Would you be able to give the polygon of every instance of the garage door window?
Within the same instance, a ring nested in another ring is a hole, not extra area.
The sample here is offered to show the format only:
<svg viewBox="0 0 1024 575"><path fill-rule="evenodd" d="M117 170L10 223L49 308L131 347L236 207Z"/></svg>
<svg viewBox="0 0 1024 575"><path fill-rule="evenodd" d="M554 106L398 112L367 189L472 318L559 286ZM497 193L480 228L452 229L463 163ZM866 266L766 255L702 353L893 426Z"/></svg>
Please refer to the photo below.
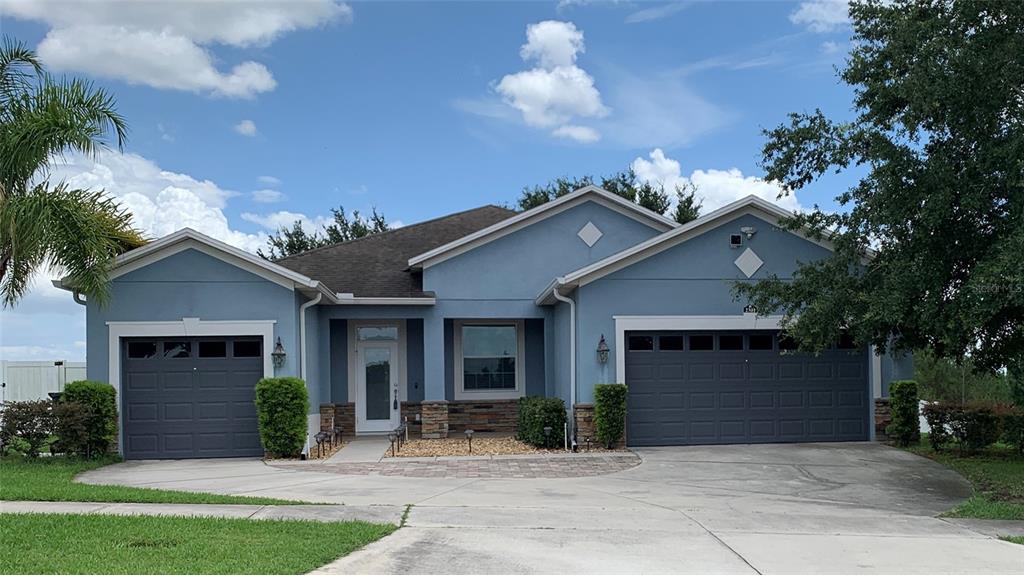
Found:
<svg viewBox="0 0 1024 575"><path fill-rule="evenodd" d="M692 351L710 351L714 349L714 337L711 335L691 335L689 338L689 349Z"/></svg>
<svg viewBox="0 0 1024 575"><path fill-rule="evenodd" d="M261 355L262 342L258 341L235 341L233 344L233 357L239 358L248 357L260 357Z"/></svg>
<svg viewBox="0 0 1024 575"><path fill-rule="evenodd" d="M173 341L164 342L164 358L168 359L183 358L187 358L191 356L191 342Z"/></svg>
<svg viewBox="0 0 1024 575"><path fill-rule="evenodd" d="M157 353L157 342L129 342L127 348L127 357L130 359L150 359L156 357Z"/></svg>
<svg viewBox="0 0 1024 575"><path fill-rule="evenodd" d="M721 335L719 338L719 350L724 351L742 351L744 347L743 335Z"/></svg>
<svg viewBox="0 0 1024 575"><path fill-rule="evenodd" d="M223 341L200 341L198 346L199 358L225 358L227 355L227 342Z"/></svg>
<svg viewBox="0 0 1024 575"><path fill-rule="evenodd" d="M653 336L643 336L635 335L629 337L629 342L628 347L629 351L652 351L654 348L654 340Z"/></svg>
<svg viewBox="0 0 1024 575"><path fill-rule="evenodd" d="M769 351L773 350L773 343L774 337L770 334L751 334L749 337L749 350L754 351Z"/></svg>
<svg viewBox="0 0 1024 575"><path fill-rule="evenodd" d="M659 336L659 349L662 351L682 351L684 348L684 337L680 335L681 336Z"/></svg>

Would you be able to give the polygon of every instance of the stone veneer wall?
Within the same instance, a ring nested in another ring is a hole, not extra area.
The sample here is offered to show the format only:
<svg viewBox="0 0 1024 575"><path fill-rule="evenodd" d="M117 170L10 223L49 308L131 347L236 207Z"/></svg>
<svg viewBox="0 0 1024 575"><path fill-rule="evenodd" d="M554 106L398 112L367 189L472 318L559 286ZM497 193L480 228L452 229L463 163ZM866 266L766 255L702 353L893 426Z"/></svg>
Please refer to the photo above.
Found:
<svg viewBox="0 0 1024 575"><path fill-rule="evenodd" d="M343 436L349 438L353 437L355 433L355 408L354 403L345 403L343 404L321 404L320 409L320 429L324 431L329 430L334 426L338 424L342 427Z"/></svg>
<svg viewBox="0 0 1024 575"><path fill-rule="evenodd" d="M421 412L421 437L431 439L447 438L449 432L448 409L448 401L440 400L442 401L424 401L420 404Z"/></svg>
<svg viewBox="0 0 1024 575"><path fill-rule="evenodd" d="M592 446L597 445L596 428L594 417L594 404L576 404L574 407L574 414L576 429L576 435L578 447L582 450L586 448L585 438L590 437ZM622 439L614 446L617 448L624 448L626 444L625 431L624 427Z"/></svg>
<svg viewBox="0 0 1024 575"><path fill-rule="evenodd" d="M892 422L889 398L877 398L874 400L875 404L874 423L875 427L875 437L876 441L888 441L888 436L886 433L887 426Z"/></svg>
<svg viewBox="0 0 1024 575"><path fill-rule="evenodd" d="M421 410L421 404L418 402L401 402L401 415L403 422L407 422L410 436L420 436L422 431Z"/></svg>
<svg viewBox="0 0 1024 575"><path fill-rule="evenodd" d="M473 400L466 400L452 401L448 403L448 425L450 433L462 433L468 429L479 432L515 433L517 429L518 417L518 400L514 399L485 401Z"/></svg>

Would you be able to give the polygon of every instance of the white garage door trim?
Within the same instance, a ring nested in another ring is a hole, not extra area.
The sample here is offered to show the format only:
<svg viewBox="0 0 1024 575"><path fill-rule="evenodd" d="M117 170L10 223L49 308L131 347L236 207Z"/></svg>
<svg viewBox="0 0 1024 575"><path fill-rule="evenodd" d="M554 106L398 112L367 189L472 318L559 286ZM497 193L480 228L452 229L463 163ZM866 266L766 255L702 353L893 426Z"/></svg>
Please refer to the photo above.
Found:
<svg viewBox="0 0 1024 575"><path fill-rule="evenodd" d="M228 336L262 336L263 346L263 365L264 377L274 377L274 371L271 354L274 346L273 331L277 320L247 320L227 321L219 320L205 321L198 318L184 318L179 321L131 322L117 321L107 322L108 330L108 381L114 388L117 395L117 406L120 419L121 390L120 386L121 364L121 339L133 337L183 337ZM123 433L123 425L119 425L119 452L123 453L124 440Z"/></svg>

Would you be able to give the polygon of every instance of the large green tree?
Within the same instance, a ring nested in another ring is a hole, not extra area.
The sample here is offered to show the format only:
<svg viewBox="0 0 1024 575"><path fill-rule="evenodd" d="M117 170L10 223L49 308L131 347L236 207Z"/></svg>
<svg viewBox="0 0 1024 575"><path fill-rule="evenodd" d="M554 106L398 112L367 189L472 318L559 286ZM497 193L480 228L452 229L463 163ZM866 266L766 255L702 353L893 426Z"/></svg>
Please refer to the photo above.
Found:
<svg viewBox="0 0 1024 575"><path fill-rule="evenodd" d="M788 328L806 349L822 349L846 327L858 341L884 347L893 340L899 348L929 349L936 357L960 360L969 355L980 369L994 370L1018 360L1024 353L1024 79L1024 2L875 0L853 2L849 8L853 27L852 50L839 77L853 88L855 117L850 120L832 120L820 111L792 114L788 123L768 131L762 159L768 179L781 183L786 191L800 190L826 173L853 170L861 179L836 199L843 209L835 213L815 211L799 215L787 223L795 229L806 225L816 234L830 233L836 250L831 258L801 265L790 282L781 278L737 286L737 296L749 299L761 313L781 312L789 318Z"/></svg>
<svg viewBox="0 0 1024 575"><path fill-rule="evenodd" d="M321 230L306 230L301 221L295 221L290 228L283 227L269 237L267 243L267 251L257 250L258 255L268 260L276 260L320 247L339 243L386 231L391 229L384 216L374 208L369 217L363 217L358 210L353 211L350 218L342 205L332 211L333 221Z"/></svg>
<svg viewBox="0 0 1024 575"><path fill-rule="evenodd" d="M14 305L26 292L35 273L47 267L64 274L73 288L103 303L108 297L107 276L116 254L143 244L145 239L133 228L130 216L101 191L75 189L62 182L51 182L49 171L53 160L68 151L94 155L112 140L120 150L127 134L125 120L117 113L114 99L107 92L79 79L58 79L48 75L34 53L19 42L5 38L0 49L0 294L5 306Z"/></svg>
<svg viewBox="0 0 1024 575"><path fill-rule="evenodd" d="M640 180L631 168L600 178L598 185L602 188L659 214L673 218L681 224L698 218L702 201L696 196L697 190L693 183L683 187L678 187L675 191L677 198L676 208L672 210L672 205L669 194L662 185ZM559 177L543 185L537 185L523 189L517 203L519 210L526 210L536 207L588 185L595 185L596 179L588 175L579 178Z"/></svg>

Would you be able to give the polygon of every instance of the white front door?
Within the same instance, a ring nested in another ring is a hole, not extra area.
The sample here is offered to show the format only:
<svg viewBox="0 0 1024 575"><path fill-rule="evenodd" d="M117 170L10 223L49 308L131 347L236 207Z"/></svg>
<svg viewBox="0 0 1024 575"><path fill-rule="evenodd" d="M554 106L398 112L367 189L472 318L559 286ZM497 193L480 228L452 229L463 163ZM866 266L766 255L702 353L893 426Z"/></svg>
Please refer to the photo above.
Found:
<svg viewBox="0 0 1024 575"><path fill-rule="evenodd" d="M371 432L388 432L398 427L400 410L398 367L398 343L394 341L359 341L356 347L356 378L357 388L356 415L356 433Z"/></svg>

